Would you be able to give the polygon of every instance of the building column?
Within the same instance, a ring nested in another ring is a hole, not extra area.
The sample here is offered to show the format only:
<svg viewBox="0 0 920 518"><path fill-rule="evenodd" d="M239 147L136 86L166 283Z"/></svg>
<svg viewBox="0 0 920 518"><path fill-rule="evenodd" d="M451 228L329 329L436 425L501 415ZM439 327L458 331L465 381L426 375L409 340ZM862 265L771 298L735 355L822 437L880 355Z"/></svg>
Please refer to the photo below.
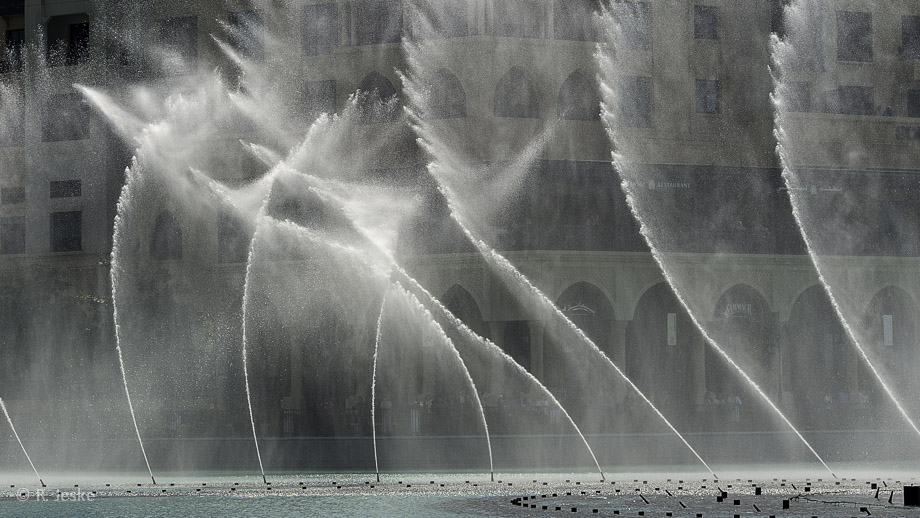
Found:
<svg viewBox="0 0 920 518"><path fill-rule="evenodd" d="M495 344L504 350L504 333L506 326L507 322L503 321L491 321L488 322L490 334L490 340Z"/></svg>
<svg viewBox="0 0 920 518"><path fill-rule="evenodd" d="M504 334L507 322L503 321L490 321L488 323L490 334L490 340L504 352ZM486 381L485 386L481 389L484 394L492 392L491 380L499 380L503 378L505 366L500 362L493 362L490 379ZM484 400L482 404L488 404Z"/></svg>
<svg viewBox="0 0 920 518"><path fill-rule="evenodd" d="M288 396L282 398L281 406L283 410L296 410L303 409L304 405L303 396L303 351L300 343L291 343L290 366L291 388Z"/></svg>
<svg viewBox="0 0 920 518"><path fill-rule="evenodd" d="M625 373L626 369L626 338L629 321L623 320L612 320L610 326L609 343L604 347L604 351L613 363ZM622 390L616 392L615 400L618 405L623 403L627 391Z"/></svg>
<svg viewBox="0 0 920 518"><path fill-rule="evenodd" d="M789 335L788 322L779 322L776 361L776 366L778 389L780 396L780 400L784 408L791 408L794 404L791 381L792 377L792 370L790 344L791 340Z"/></svg>
<svg viewBox="0 0 920 518"><path fill-rule="evenodd" d="M845 390L849 398L850 403L855 403L855 396L859 391L859 363L863 361L860 357L856 347L850 337L845 334L845 355L846 359Z"/></svg>
<svg viewBox="0 0 920 518"><path fill-rule="evenodd" d="M530 335L530 373L543 383L544 380L544 323L541 321L529 321L528 324Z"/></svg>
<svg viewBox="0 0 920 518"><path fill-rule="evenodd" d="M701 333L694 329L693 333L693 337L689 344L690 352L689 351L692 388L691 401L696 405L701 405L705 402L706 388L706 357L707 347L711 347ZM711 330L711 324L706 327Z"/></svg>

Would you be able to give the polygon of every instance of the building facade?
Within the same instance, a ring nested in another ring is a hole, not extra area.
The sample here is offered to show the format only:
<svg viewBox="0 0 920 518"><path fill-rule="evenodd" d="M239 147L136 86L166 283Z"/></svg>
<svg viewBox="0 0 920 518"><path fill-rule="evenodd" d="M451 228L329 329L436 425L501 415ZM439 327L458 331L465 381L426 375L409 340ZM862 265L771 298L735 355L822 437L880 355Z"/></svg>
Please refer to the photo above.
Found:
<svg viewBox="0 0 920 518"><path fill-rule="evenodd" d="M817 429L860 428L889 415L884 395L860 359L818 277L797 225L776 152L770 34L785 32L779 1L652 0L611 4L611 9L629 28L619 56L634 104L620 108L634 160L648 170L648 184L637 186L672 209L656 223L671 236L666 254L676 273L694 280L691 306L705 329L797 423ZM600 116L595 53L604 36L594 17L596 3L567 0L464 0L433 3L444 39L435 86L437 118L464 137L457 145L482 164L502 163L552 123L554 131L507 208L511 216L497 221L494 245L684 429L703 430L770 428L745 384L710 347L668 284L644 241L611 164L611 145ZM141 11L148 40L180 58L166 73L151 73L113 49L112 29L138 13L89 1L0 0L3 106L0 146L0 318L4 318L1 354L40 364L61 356L61 373L7 362L4 390L13 401L40 398L49 377L60 375L90 392L111 375L114 336L109 265L116 206L132 152L72 87L76 83L112 91L140 81L168 89L175 79L222 67L231 82L234 68L211 37L229 27L262 24L270 35L278 18L233 2L165 2ZM817 31L810 67L795 79L799 93L785 120L802 150L806 203L819 214L847 204L872 205L870 238L854 243L839 238L841 223L833 217L812 229L827 270L850 279L871 359L880 359L904 395L917 388L918 215L920 6L907 1L885 3L838 0L811 13ZM568 347L549 336L544 317L527 310L468 244L433 194L431 210L405 224L400 257L422 284L474 330L489 338L558 395L583 401L570 371L560 368ZM306 1L284 3L287 21L299 29L295 75L303 116L341 112L357 89L405 101L398 72L407 68L403 37L413 38L416 12L397 0ZM248 240L220 219L187 219L166 201L149 212L142 250L169 281L153 287L193 314L198 283L228 286L217 316L200 317L212 328L233 329L239 315ZM367 433L355 417L357 395L369 392L368 381L358 374L341 389L317 397L316 363L305 357L304 337L292 332L285 350L267 361L266 435ZM593 432L642 431L651 419L621 390L591 407L610 417ZM376 168L406 178L424 177L426 158L408 129ZM239 183L264 172L234 142L248 133L242 129L213 144L227 149L219 180ZM354 370L363 372L370 333L337 333L337 342L353 341ZM365 120L359 132L406 123L396 116ZM202 417L227 402L177 402ZM231 41L241 53L269 53L273 46ZM732 419L726 402L737 396L745 401L743 417ZM332 310L310 336L340 327ZM233 351L241 337L228 330L220 346ZM486 381L481 389L491 413L498 407ZM312 425L328 403L331 425ZM231 388L240 373L237 365L220 381ZM51 314L61 326L49 337L44 324ZM169 311L147 315L168 329ZM75 365L90 366L78 377L62 372ZM183 264L208 265L183 275ZM418 394L435 382L421 376ZM503 396L525 406L524 397ZM193 334L180 341L208 340Z"/></svg>

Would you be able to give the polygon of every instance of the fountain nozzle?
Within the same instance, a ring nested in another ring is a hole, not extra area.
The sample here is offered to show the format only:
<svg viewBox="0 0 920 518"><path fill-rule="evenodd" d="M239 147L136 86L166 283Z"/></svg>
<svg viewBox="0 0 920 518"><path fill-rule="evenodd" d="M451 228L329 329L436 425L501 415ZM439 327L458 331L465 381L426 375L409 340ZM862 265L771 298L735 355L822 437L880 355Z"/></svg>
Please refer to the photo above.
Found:
<svg viewBox="0 0 920 518"><path fill-rule="evenodd" d="M155 479L153 475L151 475L151 479L154 486L158 485L157 484Z"/></svg>
<svg viewBox="0 0 920 518"><path fill-rule="evenodd" d="M48 487L46 485L41 478L39 478L41 485L42 488Z"/></svg>
<svg viewBox="0 0 920 518"><path fill-rule="evenodd" d="M491 473L491 481L493 482L495 481L494 472L493 470Z"/></svg>
<svg viewBox="0 0 920 518"><path fill-rule="evenodd" d="M380 481L380 475L378 471L376 474L376 479L379 484Z"/></svg>
<svg viewBox="0 0 920 518"><path fill-rule="evenodd" d="M263 483L267 485L268 483L266 477L263 472L262 478L263 476Z"/></svg>

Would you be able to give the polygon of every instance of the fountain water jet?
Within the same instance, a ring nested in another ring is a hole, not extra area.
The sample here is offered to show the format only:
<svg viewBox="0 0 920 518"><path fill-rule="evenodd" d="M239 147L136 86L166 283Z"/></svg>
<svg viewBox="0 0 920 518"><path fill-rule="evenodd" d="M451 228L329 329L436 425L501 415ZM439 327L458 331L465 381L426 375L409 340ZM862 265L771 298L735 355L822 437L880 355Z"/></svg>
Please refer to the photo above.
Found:
<svg viewBox="0 0 920 518"><path fill-rule="evenodd" d="M462 372L471 390L473 397L485 434L488 451L490 474L491 481L495 481L491 438L484 410L474 381L465 363L456 347L451 339L447 336L442 327L431 315L428 309L419 301L415 295L408 291L398 282L392 284L392 289L394 289L409 301L420 314L426 317L426 323L433 327L440 341L448 346L448 349L453 355L459 364Z"/></svg>
<svg viewBox="0 0 920 518"><path fill-rule="evenodd" d="M607 479L593 450L582 432L569 413L553 394L536 378L494 343L478 335L451 313L447 308L391 258L390 254L385 254L390 260L389 266L425 298L440 316L471 341L480 345L490 354L497 357L501 362L512 366L529 381L539 388L555 406L559 408L566 419L572 426L585 446L600 473L602 480ZM368 262L365 254L353 247L329 240L313 231L289 221L280 222L264 215L264 218L278 225L292 230L313 242L334 250L357 262L382 279L390 281L390 275L379 266ZM379 340L375 345L375 366L378 351ZM385 308L381 307L381 316ZM378 333L380 328L378 316ZM478 403L480 410L482 403Z"/></svg>
<svg viewBox="0 0 920 518"><path fill-rule="evenodd" d="M384 294L376 326L374 349L371 383L371 419L372 435L375 469L377 482L380 482L380 474L377 447L376 420L376 387L377 367L379 355L379 348L382 331L382 325L389 289Z"/></svg>
<svg viewBox="0 0 920 518"><path fill-rule="evenodd" d="M686 311L694 325L702 334L706 343L716 351L792 431L813 455L832 476L837 477L824 460L765 392L730 356L710 335L686 300L682 287L675 280L669 264L664 257L653 234L657 230L650 227L632 186L641 184L638 173L634 171L622 152L617 149L620 142L616 121L617 117L612 108L621 104L620 93L615 76L617 70L616 51L613 43L622 29L619 21L610 10L604 8L597 18L608 39L607 46L598 45L595 57L600 70L600 80L602 87L603 101L601 105L601 117L615 150L612 154L612 164L615 171L619 173L622 180L621 185L631 212L640 226L640 231L655 260L682 307Z"/></svg>
<svg viewBox="0 0 920 518"><path fill-rule="evenodd" d="M139 166L135 158L132 165L125 172L126 179L118 200L114 225L110 272L111 284L114 328L119 368L132 421L140 449L153 484L156 485L156 483L139 428L134 407L130 393L121 344L121 334L117 300L118 289L121 272L118 261L123 222L126 217L132 197L130 190L135 181L135 169Z"/></svg>
<svg viewBox="0 0 920 518"><path fill-rule="evenodd" d="M806 247L809 257L815 268L821 285L828 297L835 314L860 357L902 417L919 437L920 429L869 356L866 349L841 305L840 298L832 283L828 281L828 271L820 257L812 233L807 231L805 201L797 187L802 183L795 165L795 147L787 130L788 103L792 95L788 77L793 74L798 53L812 51L795 47L804 45L805 32L811 31L805 16L806 5L799 0L795 0L784 5L782 14L787 27L787 36L783 39L774 33L771 38L772 76L774 89L771 95L774 111L774 134L776 141L776 153L779 158L784 182L791 202L793 216Z"/></svg>
<svg viewBox="0 0 920 518"><path fill-rule="evenodd" d="M437 127L425 116L430 112L429 100L430 94L424 83L424 59L432 52L423 44L415 44L404 38L402 47L408 56L410 73L402 76L411 103L406 108L412 128L418 136L418 142L432 160L427 166L427 171L446 201L450 218L458 225L465 236L478 252L508 285L522 288L523 292L519 297L526 297L543 311L548 311L594 353L600 355L619 377L627 383L707 469L712 474L712 469L642 391L554 304L504 257L474 234L468 222L468 218L479 218L477 228L485 227L494 207L487 203L478 203L476 210L467 210L460 214L458 205L462 202L472 202L468 198L476 195L471 191L465 192L467 199L462 198L460 191L468 185L474 185L472 178L480 179L479 171L464 164L464 159L453 152L448 142L452 142L451 137L439 133ZM507 195L515 189L531 163L537 159L546 142L555 132L556 124L551 123L519 153L512 166L496 173L494 182L502 194ZM420 18L423 33L432 36L438 34L426 12Z"/></svg>
<svg viewBox="0 0 920 518"><path fill-rule="evenodd" d="M0 397L0 407L15 438L33 471L36 477L39 481L42 487L46 487L33 462L19 436L14 425L4 401Z"/></svg>

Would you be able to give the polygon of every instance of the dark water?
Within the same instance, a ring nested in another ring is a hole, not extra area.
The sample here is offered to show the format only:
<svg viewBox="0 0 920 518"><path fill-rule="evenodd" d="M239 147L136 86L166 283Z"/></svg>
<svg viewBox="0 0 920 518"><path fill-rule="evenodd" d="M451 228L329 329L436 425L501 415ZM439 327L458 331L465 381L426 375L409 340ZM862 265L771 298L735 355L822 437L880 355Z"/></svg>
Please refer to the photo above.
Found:
<svg viewBox="0 0 920 518"><path fill-rule="evenodd" d="M0 516L7 518L49 518L53 517L82 518L185 518L238 517L242 518L313 517L386 517L403 516L444 518L470 515L462 500L430 496L368 496L339 497L325 496L194 497L142 498L102 498L86 502L58 501L32 501L26 502L10 501L0 503Z"/></svg>

